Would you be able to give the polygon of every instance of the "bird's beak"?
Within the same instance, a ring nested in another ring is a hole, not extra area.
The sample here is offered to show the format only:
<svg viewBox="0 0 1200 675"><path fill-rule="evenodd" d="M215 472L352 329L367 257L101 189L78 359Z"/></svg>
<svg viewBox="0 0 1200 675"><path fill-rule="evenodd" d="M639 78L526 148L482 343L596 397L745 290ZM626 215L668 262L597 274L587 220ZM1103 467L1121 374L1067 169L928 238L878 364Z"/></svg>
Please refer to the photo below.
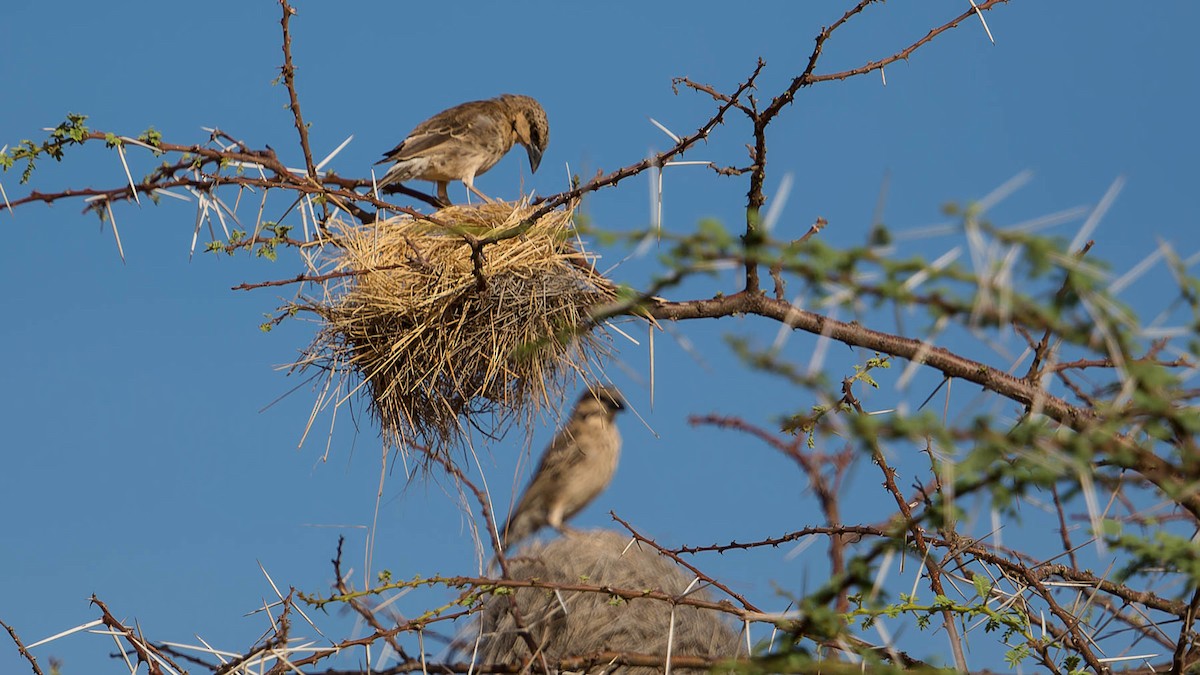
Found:
<svg viewBox="0 0 1200 675"><path fill-rule="evenodd" d="M532 146L527 146L527 150L530 164L532 172L536 172L542 158L542 151Z"/></svg>

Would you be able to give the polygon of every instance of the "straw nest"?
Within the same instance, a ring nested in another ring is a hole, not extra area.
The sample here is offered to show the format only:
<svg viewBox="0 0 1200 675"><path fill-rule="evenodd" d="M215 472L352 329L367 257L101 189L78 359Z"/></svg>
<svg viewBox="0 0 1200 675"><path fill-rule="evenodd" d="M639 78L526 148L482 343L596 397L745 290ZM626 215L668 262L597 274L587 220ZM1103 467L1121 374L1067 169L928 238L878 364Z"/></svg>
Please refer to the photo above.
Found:
<svg viewBox="0 0 1200 675"><path fill-rule="evenodd" d="M318 367L348 378L367 399L387 442L398 448L417 442L437 451L464 439L471 426L489 434L500 434L515 418L528 423L545 408L560 406L565 390L579 373L594 373L612 345L605 331L596 329L588 310L616 299L616 287L596 271L570 232L571 210L556 210L526 224L534 209L524 203L496 203L473 207L448 207L423 220L403 215L364 226L336 223L331 229L336 246L324 246L325 297L308 305L325 323L299 365Z"/></svg>
<svg viewBox="0 0 1200 675"><path fill-rule="evenodd" d="M531 637L539 653L552 663L574 657L616 652L656 655L665 663L667 654L721 660L742 655L738 636L718 611L652 599L634 599L616 603L608 593L562 590L553 593L544 588L518 588L505 595L496 594L486 600L477 621L452 644L452 650L460 657L474 656L480 664L527 663L531 652L525 636ZM653 551L629 544L629 537L608 530L574 531L553 541L526 546L508 563L511 578L554 584L575 585L580 583L626 590L658 590L672 596L712 602L707 591L694 588L694 576ZM578 671L599 673L614 672L610 659L603 658L590 667L581 666ZM662 667L624 665L619 672L639 675L662 672ZM682 668L677 662L671 672L707 672L707 669Z"/></svg>

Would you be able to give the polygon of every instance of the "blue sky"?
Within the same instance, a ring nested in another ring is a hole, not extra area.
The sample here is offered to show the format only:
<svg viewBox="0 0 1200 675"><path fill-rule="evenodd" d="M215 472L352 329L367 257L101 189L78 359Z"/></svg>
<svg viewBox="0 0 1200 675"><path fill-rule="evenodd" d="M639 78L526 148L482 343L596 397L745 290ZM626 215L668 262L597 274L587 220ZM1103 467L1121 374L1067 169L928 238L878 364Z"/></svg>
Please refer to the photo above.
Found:
<svg viewBox="0 0 1200 675"><path fill-rule="evenodd" d="M257 326L287 292L228 290L236 284L295 275L296 259L188 257L194 205L119 206L117 216L127 261L119 259L110 231L66 202L0 213L5 320L0 321L0 353L9 354L0 401L7 450L0 460L0 505L10 517L0 548L0 617L31 642L90 620L92 592L153 638L245 649L260 634L262 617L241 617L273 596L258 564L279 584L316 592L326 587L337 534L348 536L348 559L363 579L365 538L376 516L381 450L370 420L339 419L326 452L324 430L297 447L314 395L305 387L268 407L299 383L281 371L311 339L312 325L297 322L263 335ZM1126 270L1166 239L1185 257L1200 249L1194 196L1199 145L1194 3L1014 2L986 15L995 45L972 20L887 70L886 87L876 74L804 90L776 125L769 146L768 195L790 174L793 184L778 232L798 237L818 215L831 221L822 237L837 245L863 241L885 176L890 178L883 220L898 231L942 222L941 204L979 199L1024 170L1033 178L991 212L995 222L1010 224L1099 200L1119 176L1127 182L1097 231L1094 255ZM716 2L577 5L573 3L300 3L293 24L298 86L318 157L354 135L332 166L341 175L360 176L419 121L455 103L510 92L538 97L550 115L551 143L536 176L516 153L476 182L490 196L513 196L521 185L545 195L565 188L569 169L584 176L630 164L671 143L649 117L684 135L711 116L712 101L669 86L680 75L729 91L765 58L758 94L768 100L803 68L817 32L842 14L846 2L762 2L750 13ZM8 2L0 12L6 57L0 61L0 145L40 136L71 112L88 114L91 127L132 136L153 125L172 143L201 143L214 125L258 148L269 144L294 166L301 163L283 88L272 84L281 61L278 6L271 2L123 3L118 14L89 2ZM618 340L620 359L609 371L654 432L630 415L622 420L626 452L614 486L576 521L584 527L612 527L610 509L670 546L776 535L815 522L812 497L792 463L749 439L684 424L690 413L740 414L762 425L816 402L772 379L743 372L721 342L732 331L773 339L777 327L746 318L670 326L656 341L657 388L652 409L646 382L647 348ZM386 567L399 577L475 570L463 514L441 481L406 484L398 468L383 485L371 573ZM968 5L964 2L892 2L868 10L828 43L819 73L888 56ZM739 223L747 184L693 167L672 167L665 178L664 228L686 233L701 217ZM797 555L726 556L697 563L776 610L787 604L774 588L801 590L820 582L823 558L818 545ZM124 177L116 155L88 146L61 164L43 163L28 187L12 171L0 177L10 199L33 189L120 185ZM583 211L600 227L624 231L645 227L651 217L645 176L588 198ZM36 649L39 658L64 658L67 673L123 672L106 638L77 635ZM735 117L686 158L744 165L748 125ZM523 444L517 433L484 454L490 485L503 508ZM881 518L877 476L864 463L851 483L847 520ZM652 260L632 260L611 273L617 280L640 284L653 272ZM1136 306L1162 292L1152 274L1124 299ZM0 649L0 672L23 672L25 664L11 647ZM788 346L802 363L816 339L795 334ZM930 633L916 655L944 653L944 637ZM148 172L154 160L131 152L133 174ZM958 240L922 241L934 256ZM537 453L551 434L550 422L533 436ZM627 251L598 249L609 264ZM1079 220L1053 231L1070 239ZM733 292L738 282L727 274L717 281Z"/></svg>

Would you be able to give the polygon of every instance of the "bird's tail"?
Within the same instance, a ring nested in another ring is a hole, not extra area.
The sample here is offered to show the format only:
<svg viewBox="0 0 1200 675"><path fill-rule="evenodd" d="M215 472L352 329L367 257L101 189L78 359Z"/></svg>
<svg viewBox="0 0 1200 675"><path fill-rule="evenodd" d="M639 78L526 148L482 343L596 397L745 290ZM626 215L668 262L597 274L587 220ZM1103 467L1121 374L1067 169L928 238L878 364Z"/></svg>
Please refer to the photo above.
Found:
<svg viewBox="0 0 1200 675"><path fill-rule="evenodd" d="M405 175L406 172L396 164L392 164L382 176L377 179L377 187L382 188L386 186L407 180L412 177Z"/></svg>
<svg viewBox="0 0 1200 675"><path fill-rule="evenodd" d="M500 536L506 551L534 533L541 526L529 512L518 512L510 519L500 531Z"/></svg>
<svg viewBox="0 0 1200 675"><path fill-rule="evenodd" d="M398 160L389 166L382 177L378 179L378 186L383 186L415 179L419 177L427 171L429 162L426 158L418 157ZM385 159L377 164L386 163L393 160Z"/></svg>

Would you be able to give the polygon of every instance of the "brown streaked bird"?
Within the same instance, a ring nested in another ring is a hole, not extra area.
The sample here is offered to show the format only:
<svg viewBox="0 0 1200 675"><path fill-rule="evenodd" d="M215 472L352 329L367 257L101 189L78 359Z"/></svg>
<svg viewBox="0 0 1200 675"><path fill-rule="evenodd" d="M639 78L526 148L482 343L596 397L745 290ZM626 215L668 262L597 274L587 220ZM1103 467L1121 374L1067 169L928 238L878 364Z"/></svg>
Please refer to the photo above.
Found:
<svg viewBox="0 0 1200 675"><path fill-rule="evenodd" d="M441 112L420 124L397 146L384 154L384 159L376 164L393 163L379 182L380 187L392 183L416 179L436 182L438 198L445 204L450 204L447 189L449 181L459 180L472 192L485 201L492 201L472 185L474 178L489 170L518 142L526 148L532 171L536 172L548 143L549 131L546 113L536 99L521 95L505 94L492 99L464 103Z"/></svg>
<svg viewBox="0 0 1200 675"><path fill-rule="evenodd" d="M546 450L530 483L501 532L506 548L529 536L548 524L561 532L565 529L565 522L594 500L609 484L615 473L620 453L621 439L614 420L616 413L626 408L618 390L610 386L595 386L581 395L568 421L557 433Z"/></svg>

